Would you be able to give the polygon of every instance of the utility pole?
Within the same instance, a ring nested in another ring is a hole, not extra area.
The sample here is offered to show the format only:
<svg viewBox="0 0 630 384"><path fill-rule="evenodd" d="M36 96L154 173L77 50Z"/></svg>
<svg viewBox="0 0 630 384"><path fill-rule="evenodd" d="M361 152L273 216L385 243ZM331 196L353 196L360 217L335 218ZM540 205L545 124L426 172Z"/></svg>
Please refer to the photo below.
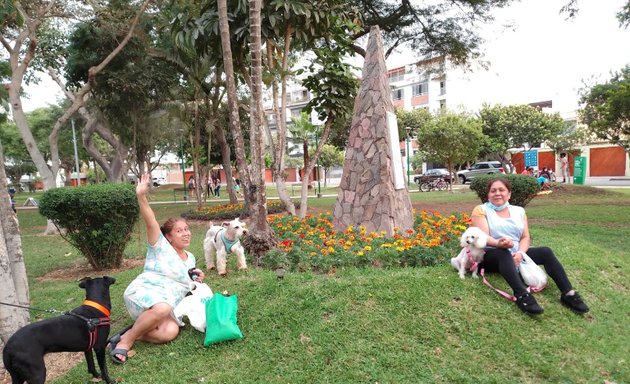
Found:
<svg viewBox="0 0 630 384"><path fill-rule="evenodd" d="M76 187L80 186L80 166L79 162L77 144L75 128L74 119L71 119L71 123L73 136L74 154L76 166Z"/></svg>
<svg viewBox="0 0 630 384"><path fill-rule="evenodd" d="M412 128L410 127L405 127L405 130L407 134L406 137L406 148L407 168L407 185L409 188L410 182L410 136L409 138Z"/></svg>

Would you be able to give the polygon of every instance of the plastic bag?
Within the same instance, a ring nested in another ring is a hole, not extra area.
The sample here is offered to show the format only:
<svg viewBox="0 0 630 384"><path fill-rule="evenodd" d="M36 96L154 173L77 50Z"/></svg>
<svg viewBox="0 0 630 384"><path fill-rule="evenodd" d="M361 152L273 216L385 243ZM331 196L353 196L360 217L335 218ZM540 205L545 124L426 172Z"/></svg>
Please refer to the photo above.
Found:
<svg viewBox="0 0 630 384"><path fill-rule="evenodd" d="M225 296L222 294L215 294L210 300L206 301L206 332L204 342L204 346L208 346L212 344L224 341L239 339L243 337L242 333L237 324L237 320L238 300L236 295Z"/></svg>
<svg viewBox="0 0 630 384"><path fill-rule="evenodd" d="M519 267L519 271L522 278L526 285L528 285L533 292L538 292L545 288L547 284L547 276L544 270L533 261L527 254L523 253L523 257Z"/></svg>
<svg viewBox="0 0 630 384"><path fill-rule="evenodd" d="M206 332L206 315L205 302L210 300L213 295L211 288L206 283L193 282L194 287L191 291L192 295L187 296L175 307L173 312L177 321L180 326L184 326L183 317L187 316L192 327L201 332Z"/></svg>

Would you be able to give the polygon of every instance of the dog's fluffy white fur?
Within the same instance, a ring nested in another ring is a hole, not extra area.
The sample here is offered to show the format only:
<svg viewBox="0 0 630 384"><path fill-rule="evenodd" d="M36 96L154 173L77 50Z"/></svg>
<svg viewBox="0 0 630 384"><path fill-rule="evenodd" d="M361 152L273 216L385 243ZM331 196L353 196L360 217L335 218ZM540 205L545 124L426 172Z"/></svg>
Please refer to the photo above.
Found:
<svg viewBox="0 0 630 384"><path fill-rule="evenodd" d="M228 222L223 222L221 226L216 226L211 223L204 240L204 251L207 268L210 270L215 268L215 256L216 258L216 267L219 275L224 276L227 274L226 266L227 262L227 254L230 252L236 255L237 259L237 265L239 270L247 269L246 261L244 253L244 249L240 241L240 237L247 234L247 230L242 222L237 218ZM226 244L223 238L228 242L236 242L232 245L231 250L226 249Z"/></svg>
<svg viewBox="0 0 630 384"><path fill-rule="evenodd" d="M472 278L478 278L478 271L477 264L481 262L485 253L484 249L487 244L487 234L477 227L470 227L461 235L460 244L463 248L460 252L457 257L451 258L451 264L458 272L460 278L464 279L467 270L472 270Z"/></svg>

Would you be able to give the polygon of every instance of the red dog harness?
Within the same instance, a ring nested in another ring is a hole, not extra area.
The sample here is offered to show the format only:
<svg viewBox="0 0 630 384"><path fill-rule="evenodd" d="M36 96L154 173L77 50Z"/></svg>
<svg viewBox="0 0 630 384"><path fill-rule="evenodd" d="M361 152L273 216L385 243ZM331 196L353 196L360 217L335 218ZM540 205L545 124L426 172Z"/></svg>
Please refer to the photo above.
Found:
<svg viewBox="0 0 630 384"><path fill-rule="evenodd" d="M91 350L94 346L98 338L98 327L108 325L110 325L110 310L104 306L94 301L89 300L85 299L83 303L85 305L90 306L98 310L105 315L105 317L95 318L88 318L73 312L68 312L65 314L77 317L85 321L87 325L89 338L88 339L88 344L86 352Z"/></svg>

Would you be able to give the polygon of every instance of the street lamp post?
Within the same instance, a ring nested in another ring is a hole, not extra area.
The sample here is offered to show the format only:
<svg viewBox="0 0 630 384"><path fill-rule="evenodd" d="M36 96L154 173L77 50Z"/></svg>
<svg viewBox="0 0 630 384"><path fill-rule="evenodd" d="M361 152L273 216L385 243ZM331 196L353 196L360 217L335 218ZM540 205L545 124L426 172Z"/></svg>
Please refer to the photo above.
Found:
<svg viewBox="0 0 630 384"><path fill-rule="evenodd" d="M410 127L405 127L406 135L406 147L407 167L407 184L409 187L410 183L410 151L409 147L410 141L410 135L412 128Z"/></svg>
<svg viewBox="0 0 630 384"><path fill-rule="evenodd" d="M319 156L318 156L316 161L317 169L317 180L318 188L317 197L320 198L321 196L320 176L319 160ZM316 149L318 148L318 131L317 127L315 131Z"/></svg>
<svg viewBox="0 0 630 384"><path fill-rule="evenodd" d="M180 131L180 151L181 163L183 178L183 184L184 198L187 202L187 187L185 174L185 170L184 151L182 137L183 133L184 132Z"/></svg>
<svg viewBox="0 0 630 384"><path fill-rule="evenodd" d="M80 167L78 154L77 143L76 135L75 130L75 126L74 119L72 119L71 122L73 137L74 154L75 158L76 166L76 187L80 186Z"/></svg>

